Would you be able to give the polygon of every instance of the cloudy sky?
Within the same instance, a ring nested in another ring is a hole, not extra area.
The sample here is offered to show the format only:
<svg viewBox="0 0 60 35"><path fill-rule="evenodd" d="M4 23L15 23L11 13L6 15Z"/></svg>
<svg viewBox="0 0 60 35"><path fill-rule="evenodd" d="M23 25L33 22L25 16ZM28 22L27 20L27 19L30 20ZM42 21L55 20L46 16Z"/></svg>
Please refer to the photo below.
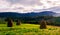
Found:
<svg viewBox="0 0 60 35"><path fill-rule="evenodd" d="M0 0L0 12L17 12L21 13L34 12L40 12L40 10L44 9L48 9L54 7L58 6L56 7L60 6L60 0Z"/></svg>

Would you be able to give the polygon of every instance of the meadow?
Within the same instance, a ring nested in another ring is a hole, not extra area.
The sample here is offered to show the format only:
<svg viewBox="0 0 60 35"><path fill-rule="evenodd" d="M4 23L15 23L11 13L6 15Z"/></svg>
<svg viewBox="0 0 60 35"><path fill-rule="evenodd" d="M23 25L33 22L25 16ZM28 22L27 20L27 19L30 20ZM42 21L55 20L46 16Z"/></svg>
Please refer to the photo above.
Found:
<svg viewBox="0 0 60 35"><path fill-rule="evenodd" d="M60 27L56 26L53 26L47 25L47 29L40 29L40 25L36 24L28 24L22 23L22 24L17 26L14 22L13 27L7 27L7 24L0 24L0 35L60 35Z"/></svg>

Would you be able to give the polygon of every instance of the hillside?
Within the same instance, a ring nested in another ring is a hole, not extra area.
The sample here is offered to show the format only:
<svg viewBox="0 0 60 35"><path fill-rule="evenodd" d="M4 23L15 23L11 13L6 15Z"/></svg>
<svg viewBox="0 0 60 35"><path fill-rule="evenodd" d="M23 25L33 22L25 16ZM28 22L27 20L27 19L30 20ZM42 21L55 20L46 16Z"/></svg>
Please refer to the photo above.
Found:
<svg viewBox="0 0 60 35"><path fill-rule="evenodd" d="M10 12L2 12L0 13L0 17L31 17L42 16L53 16L57 13L55 13L51 11L42 11L44 12L34 13L35 12L27 13L22 13Z"/></svg>

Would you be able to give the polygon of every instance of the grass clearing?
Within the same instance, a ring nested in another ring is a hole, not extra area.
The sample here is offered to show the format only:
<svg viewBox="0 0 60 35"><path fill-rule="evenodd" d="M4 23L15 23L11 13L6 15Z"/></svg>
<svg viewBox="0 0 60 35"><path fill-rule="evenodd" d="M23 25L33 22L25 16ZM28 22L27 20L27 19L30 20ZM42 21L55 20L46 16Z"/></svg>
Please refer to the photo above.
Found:
<svg viewBox="0 0 60 35"><path fill-rule="evenodd" d="M17 26L14 24L12 28L6 27L6 24L0 24L0 35L60 35L60 27L52 26L48 26L47 24L47 29L40 29L40 25L30 24L22 24L18 26Z"/></svg>

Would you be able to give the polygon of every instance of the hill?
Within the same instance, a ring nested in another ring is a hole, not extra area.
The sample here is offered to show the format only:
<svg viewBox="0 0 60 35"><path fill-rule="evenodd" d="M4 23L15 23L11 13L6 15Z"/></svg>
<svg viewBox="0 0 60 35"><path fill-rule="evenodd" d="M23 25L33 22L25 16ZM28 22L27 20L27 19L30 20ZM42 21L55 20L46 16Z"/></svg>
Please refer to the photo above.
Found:
<svg viewBox="0 0 60 35"><path fill-rule="evenodd" d="M22 13L10 12L2 12L0 13L0 17L16 17L14 18L19 17L31 17L42 16L53 16L57 13L55 13L51 11L42 11L44 12L34 13L35 12L27 13Z"/></svg>

